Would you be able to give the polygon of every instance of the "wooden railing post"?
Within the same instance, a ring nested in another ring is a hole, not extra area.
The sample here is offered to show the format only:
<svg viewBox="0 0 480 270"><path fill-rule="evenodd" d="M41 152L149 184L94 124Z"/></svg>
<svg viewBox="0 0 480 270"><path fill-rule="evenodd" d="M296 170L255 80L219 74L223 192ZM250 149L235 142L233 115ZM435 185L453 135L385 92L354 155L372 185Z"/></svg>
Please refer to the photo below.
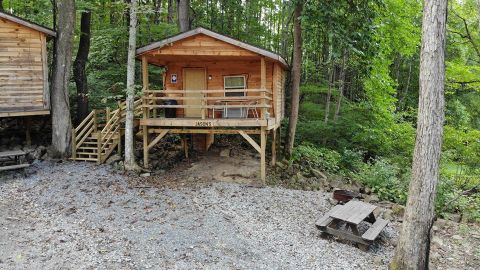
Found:
<svg viewBox="0 0 480 270"><path fill-rule="evenodd" d="M76 142L77 144L76 139L76 131L74 127L72 130L72 158L75 159L76 157Z"/></svg>
<svg viewBox="0 0 480 270"><path fill-rule="evenodd" d="M111 115L111 111L109 107L106 107L105 112L106 110L106 122L108 123L110 119Z"/></svg>
<svg viewBox="0 0 480 270"><path fill-rule="evenodd" d="M262 106L261 111L261 117L262 119L266 119L267 117L266 98L266 68L265 57L262 57L261 60L261 90L263 90L261 93L262 100L261 103Z"/></svg>
<svg viewBox="0 0 480 270"><path fill-rule="evenodd" d="M93 123L94 132L97 132L97 110L94 109L93 112L94 110L93 118L94 122Z"/></svg>
<svg viewBox="0 0 480 270"><path fill-rule="evenodd" d="M100 132L96 134L97 136L97 155L98 153L97 160L97 164L100 164L101 162L102 143L102 136L101 132Z"/></svg>

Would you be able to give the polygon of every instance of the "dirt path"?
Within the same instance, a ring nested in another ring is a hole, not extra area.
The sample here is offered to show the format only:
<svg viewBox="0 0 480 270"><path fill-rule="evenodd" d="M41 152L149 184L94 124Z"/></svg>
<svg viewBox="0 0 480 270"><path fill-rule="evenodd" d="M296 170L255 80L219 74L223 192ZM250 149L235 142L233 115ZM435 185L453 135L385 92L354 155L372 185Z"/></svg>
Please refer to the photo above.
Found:
<svg viewBox="0 0 480 270"><path fill-rule="evenodd" d="M185 181L183 187L162 184L162 176L149 177L149 181L139 183L139 178L113 173L110 167L76 162L57 163L44 162L34 165L31 170L36 172L26 178L20 177L0 181L0 269L370 269L384 269L393 252L393 244L396 234L392 224L387 227L386 240L364 252L350 245L322 239L314 224L316 219L332 206L327 202L331 194L322 192L300 191L277 188L256 188L246 184ZM159 185L149 185L153 181Z"/></svg>

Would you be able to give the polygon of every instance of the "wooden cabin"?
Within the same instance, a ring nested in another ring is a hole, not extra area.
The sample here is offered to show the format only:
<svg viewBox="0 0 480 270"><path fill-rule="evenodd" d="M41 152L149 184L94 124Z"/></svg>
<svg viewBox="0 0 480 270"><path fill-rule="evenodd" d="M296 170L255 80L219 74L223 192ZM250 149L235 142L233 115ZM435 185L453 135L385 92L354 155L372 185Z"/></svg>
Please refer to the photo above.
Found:
<svg viewBox="0 0 480 270"><path fill-rule="evenodd" d="M48 78L47 41L56 35L53 30L7 13L0 12L0 117L26 116L37 115L46 115L50 113L50 102Z"/></svg>
<svg viewBox="0 0 480 270"><path fill-rule="evenodd" d="M168 133L185 134L192 134L194 147L200 150L207 150L213 141L215 134L238 134L245 138L261 155L260 179L265 180L265 151L268 132L272 134L272 159L274 164L276 155L276 134L284 115L284 86L287 64L283 58L272 52L240 41L203 28L196 28L137 49L137 59L142 60L143 98L143 117L139 122L143 130L144 150L144 165L148 167L148 151ZM163 89L150 89L148 65L162 66L166 70L163 74ZM260 145L250 135L260 135Z"/></svg>

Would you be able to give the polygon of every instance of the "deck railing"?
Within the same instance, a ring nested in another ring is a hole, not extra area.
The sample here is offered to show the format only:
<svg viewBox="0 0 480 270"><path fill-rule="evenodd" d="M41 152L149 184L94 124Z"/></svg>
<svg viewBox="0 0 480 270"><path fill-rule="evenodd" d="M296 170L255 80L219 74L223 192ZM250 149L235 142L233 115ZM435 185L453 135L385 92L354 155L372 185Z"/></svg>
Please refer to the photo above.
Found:
<svg viewBox="0 0 480 270"><path fill-rule="evenodd" d="M258 112L256 118L268 118L268 111L272 105L272 92L268 89L245 89L225 90L221 89L219 90L144 90L144 95L142 98L142 107L149 111L156 111L156 109L200 109L202 118L206 118L210 117L215 118L215 111L231 109L241 109L246 111L246 118L249 110ZM242 93L242 96L226 96L225 93ZM188 104L188 100L200 100L197 104ZM165 103L168 100L175 100L177 104ZM143 114L149 117L153 116L149 114ZM188 96L188 94L195 94L195 96Z"/></svg>

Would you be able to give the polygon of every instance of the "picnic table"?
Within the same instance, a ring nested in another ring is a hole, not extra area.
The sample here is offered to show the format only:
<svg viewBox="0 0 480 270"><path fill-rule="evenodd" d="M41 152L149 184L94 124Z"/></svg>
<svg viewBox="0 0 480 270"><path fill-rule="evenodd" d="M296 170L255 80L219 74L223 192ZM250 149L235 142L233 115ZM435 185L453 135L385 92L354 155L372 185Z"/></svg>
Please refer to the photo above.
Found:
<svg viewBox="0 0 480 270"><path fill-rule="evenodd" d="M26 152L25 152L21 150L15 150L11 151L6 151L0 152L0 171L3 171L17 169L23 169L30 166L30 164L26 162L25 161Z"/></svg>
<svg viewBox="0 0 480 270"><path fill-rule="evenodd" d="M359 201L350 201L343 205L337 205L328 212L315 223L318 229L327 234L333 235L345 240L354 241L363 250L367 250L369 245L375 240L388 223L388 221L379 218L375 218L373 212L377 207L373 205ZM361 235L358 230L358 226L363 220L372 224L368 230ZM345 224L345 229L340 228L340 224Z"/></svg>

